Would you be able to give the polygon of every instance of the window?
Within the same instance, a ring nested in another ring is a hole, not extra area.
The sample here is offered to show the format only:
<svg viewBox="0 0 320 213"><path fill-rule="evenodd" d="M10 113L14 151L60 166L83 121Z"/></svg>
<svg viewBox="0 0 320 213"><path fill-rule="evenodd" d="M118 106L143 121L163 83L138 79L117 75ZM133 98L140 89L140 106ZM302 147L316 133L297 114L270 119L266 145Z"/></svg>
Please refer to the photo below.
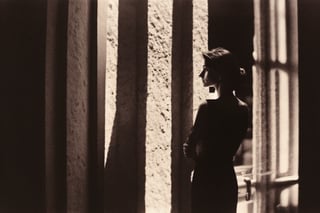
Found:
<svg viewBox="0 0 320 213"><path fill-rule="evenodd" d="M255 65L253 69L253 159L252 182L255 191L252 197L253 201L244 206L254 212L270 212L272 208L276 212L290 209L290 212L297 212L298 191L297 187L298 173L298 71L297 12L297 1L273 0L268 1L255 1L254 9L255 19L255 28L254 49Z"/></svg>

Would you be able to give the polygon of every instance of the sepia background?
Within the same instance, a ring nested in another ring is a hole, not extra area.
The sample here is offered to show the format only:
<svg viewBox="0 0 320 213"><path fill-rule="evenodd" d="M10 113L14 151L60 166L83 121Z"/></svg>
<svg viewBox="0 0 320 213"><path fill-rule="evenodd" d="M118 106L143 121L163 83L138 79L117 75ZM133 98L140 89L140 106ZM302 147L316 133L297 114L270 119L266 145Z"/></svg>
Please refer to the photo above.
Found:
<svg viewBox="0 0 320 213"><path fill-rule="evenodd" d="M249 104L251 111L251 125L235 159L239 188L238 213L290 212L315 213L319 211L317 194L320 188L318 166L318 142L319 98L317 93L319 36L320 32L318 26L320 4L315 0L299 0L293 1L277 0L168 0L164 1L148 0L34 0L30 1L0 0L1 98L1 104L0 203L0 212L53 212L125 212L159 212L188 213L190 203L190 177L193 163L183 157L181 147L189 132L199 105L207 95L198 76L203 64L200 52L218 46L222 46L232 51L237 57L241 66L247 71L237 95ZM251 197L246 197L248 186L251 190Z"/></svg>

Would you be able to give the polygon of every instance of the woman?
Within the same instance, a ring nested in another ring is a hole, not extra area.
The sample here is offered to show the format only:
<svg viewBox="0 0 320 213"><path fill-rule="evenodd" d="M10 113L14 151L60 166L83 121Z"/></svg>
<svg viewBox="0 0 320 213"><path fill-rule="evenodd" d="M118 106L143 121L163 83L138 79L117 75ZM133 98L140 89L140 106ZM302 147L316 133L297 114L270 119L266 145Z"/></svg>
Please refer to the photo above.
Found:
<svg viewBox="0 0 320 213"><path fill-rule="evenodd" d="M237 64L233 55L227 50L223 48L216 48L203 53L204 60L205 64L202 71L199 76L202 78L204 86L209 88L209 96L207 100L200 105L194 125L186 143L184 143L184 152L186 157L191 158L195 161L195 166L192 181L192 187L191 196L193 213L236 213L238 189L236 177L233 166L233 158L243 139L246 133L248 122L248 109L246 104L240 100L234 95L234 91L238 85L242 70Z"/></svg>

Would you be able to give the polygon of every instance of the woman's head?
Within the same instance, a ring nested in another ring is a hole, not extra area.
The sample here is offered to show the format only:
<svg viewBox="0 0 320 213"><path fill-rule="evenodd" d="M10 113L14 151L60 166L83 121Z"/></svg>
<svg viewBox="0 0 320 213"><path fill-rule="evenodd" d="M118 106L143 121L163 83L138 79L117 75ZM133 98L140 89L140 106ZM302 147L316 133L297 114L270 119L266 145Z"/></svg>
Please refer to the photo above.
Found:
<svg viewBox="0 0 320 213"><path fill-rule="evenodd" d="M202 54L204 58L204 68L202 72L198 75L203 78L205 86L207 86L211 83L212 84L220 84L232 90L236 89L239 83L241 72L241 70L235 58L230 51L220 47L207 51L203 52Z"/></svg>

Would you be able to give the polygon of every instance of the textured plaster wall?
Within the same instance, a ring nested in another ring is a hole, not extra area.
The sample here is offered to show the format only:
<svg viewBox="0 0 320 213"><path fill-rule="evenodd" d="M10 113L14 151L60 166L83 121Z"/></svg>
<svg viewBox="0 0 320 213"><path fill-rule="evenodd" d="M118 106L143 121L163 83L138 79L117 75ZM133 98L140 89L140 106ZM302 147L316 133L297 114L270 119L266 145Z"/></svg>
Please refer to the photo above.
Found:
<svg viewBox="0 0 320 213"><path fill-rule="evenodd" d="M193 81L194 82L193 86L194 90L193 95L193 114L194 118L195 118L199 105L204 101L208 93L207 89L203 87L202 81L199 77L199 75L202 70L204 62L201 52L208 49L208 5L207 0L198 0L193 2L193 70L194 74Z"/></svg>
<svg viewBox="0 0 320 213"><path fill-rule="evenodd" d="M146 106L147 56L147 6L146 1L136 0L121 0L108 2L107 37L107 56L106 95L107 99L106 104L106 120L107 124L106 145L105 186L105 207L107 212L140 212L144 211L144 193L145 143L145 133L146 117L145 112Z"/></svg>
<svg viewBox="0 0 320 213"><path fill-rule="evenodd" d="M88 152L89 136L89 130L88 126L89 120L89 114L88 110L89 102L88 88L89 80L89 15L89 1L84 0L80 1L72 0L69 3L68 34L67 55L67 72L66 76L67 80L66 107L67 119L66 123L67 139L67 160L66 164L67 168L67 211L80 213L83 212L88 212L88 197L89 193L88 188L88 174L89 170L88 166L89 160Z"/></svg>
<svg viewBox="0 0 320 213"><path fill-rule="evenodd" d="M147 110L146 145L146 212L170 212L171 202L171 139L171 68L172 10L173 1L166 1L148 0L148 87Z"/></svg>
<svg viewBox="0 0 320 213"><path fill-rule="evenodd" d="M96 22L97 12L94 2L82 0L81 1L73 0L65 2L50 0L47 5L48 12L47 17L46 51L45 88L46 95L45 106L46 123L45 127L46 181L46 212L74 212L79 213L96 211L101 208L103 195L98 188L103 189L101 181L103 177L103 163L102 150L98 152L98 134L103 123L98 123L97 113L103 113L97 105L101 91L97 86L104 88L103 82L96 79L98 75L98 61L100 66L103 62L97 56L96 42L100 41L102 35L97 32L98 27ZM100 48L99 57L105 48Z"/></svg>
<svg viewBox="0 0 320 213"><path fill-rule="evenodd" d="M1 177L0 212L24 212L28 213L59 212L77 213L91 212L88 206L91 197L89 191L89 168L90 161L88 156L89 148L88 132L91 127L89 123L89 69L90 49L89 20L91 15L89 1L81 0L73 0L65 2L52 0L46 1L35 0L31 1L2 1L0 9L1 18L1 29L6 29L1 35L1 50L4 54L0 66L4 72L1 79L2 91L6 93L0 97L8 97L1 106L4 106L2 121L8 128L3 130L1 141L0 165Z"/></svg>
<svg viewBox="0 0 320 213"><path fill-rule="evenodd" d="M173 207L173 212L178 212L187 200L181 193L188 193L189 174L185 169L185 161L181 152L181 146L192 123L192 88L195 87L194 97L198 100L195 104L195 111L205 94L198 74L203 65L201 51L207 49L207 17L206 0L195 1L193 10L194 16L194 28L192 33L191 17L192 9L188 10L189 15L185 16L183 8L183 1L178 1L174 10L172 0L160 1L153 0L145 1L123 0L110 0L108 4L107 27L106 106L106 166L105 170L106 184L106 211L111 212L170 212ZM176 30L174 45L172 33L174 26ZM176 11L175 17L176 25L173 24L173 15ZM197 71L192 73L193 66ZM184 33L190 33L187 37ZM183 22L184 27L180 27Z"/></svg>
<svg viewBox="0 0 320 213"><path fill-rule="evenodd" d="M105 135L106 139L105 150L105 162L108 155L108 151L110 143L112 131L113 123L115 118L116 108L116 99L117 73L118 51L117 53L118 47L118 16L119 10L118 12L119 0L109 0L107 7L107 40L106 45L107 43L106 56L107 54L106 61L106 116Z"/></svg>

